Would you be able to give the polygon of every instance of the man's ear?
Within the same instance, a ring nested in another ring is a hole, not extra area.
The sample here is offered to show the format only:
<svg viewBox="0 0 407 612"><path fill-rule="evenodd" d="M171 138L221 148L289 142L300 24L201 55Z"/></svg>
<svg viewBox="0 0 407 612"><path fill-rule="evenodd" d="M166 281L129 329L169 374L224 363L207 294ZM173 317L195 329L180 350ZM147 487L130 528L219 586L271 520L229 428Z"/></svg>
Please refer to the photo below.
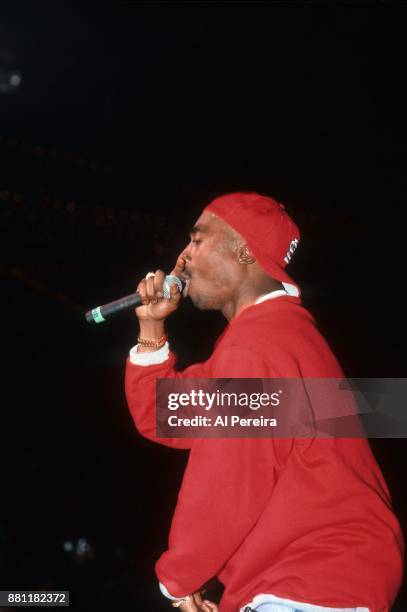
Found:
<svg viewBox="0 0 407 612"><path fill-rule="evenodd" d="M238 255L238 259L239 263L245 265L252 264L256 262L256 258L253 255L250 249L247 245L243 245L239 248Z"/></svg>

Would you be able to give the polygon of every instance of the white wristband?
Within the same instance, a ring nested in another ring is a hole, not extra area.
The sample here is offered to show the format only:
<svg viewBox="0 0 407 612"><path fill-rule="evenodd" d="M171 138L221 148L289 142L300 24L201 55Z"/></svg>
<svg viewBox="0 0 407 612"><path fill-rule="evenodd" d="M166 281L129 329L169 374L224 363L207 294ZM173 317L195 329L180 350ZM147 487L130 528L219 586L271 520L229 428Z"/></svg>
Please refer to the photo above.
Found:
<svg viewBox="0 0 407 612"><path fill-rule="evenodd" d="M163 347L155 351L150 352L138 353L138 344L131 349L129 354L130 358L130 362L135 365L144 366L154 365L162 363L166 361L169 357L169 345L167 341Z"/></svg>
<svg viewBox="0 0 407 612"><path fill-rule="evenodd" d="M170 594L164 585L160 582L159 583L159 587L162 594L167 598L174 601L177 600L182 599L182 597L175 597Z"/></svg>

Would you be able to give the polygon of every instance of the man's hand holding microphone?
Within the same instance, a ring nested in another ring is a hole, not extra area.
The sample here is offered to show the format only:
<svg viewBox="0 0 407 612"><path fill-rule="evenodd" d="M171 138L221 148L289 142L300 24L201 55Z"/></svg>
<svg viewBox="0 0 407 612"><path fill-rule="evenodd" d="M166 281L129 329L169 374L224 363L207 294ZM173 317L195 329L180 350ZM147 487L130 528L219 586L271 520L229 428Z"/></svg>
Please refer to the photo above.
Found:
<svg viewBox="0 0 407 612"><path fill-rule="evenodd" d="M181 294L176 283L169 285L169 298L164 298L164 284L166 277L165 273L161 270L156 270L156 272L150 272L139 283L137 287L137 292L142 299L142 304L135 309L136 314L139 320L140 328L140 333L138 341L138 352L151 352L157 350L166 343L166 339L164 324L166 318L177 309L181 298ZM169 276L181 276L185 266L185 260L182 256L179 256L176 264Z"/></svg>

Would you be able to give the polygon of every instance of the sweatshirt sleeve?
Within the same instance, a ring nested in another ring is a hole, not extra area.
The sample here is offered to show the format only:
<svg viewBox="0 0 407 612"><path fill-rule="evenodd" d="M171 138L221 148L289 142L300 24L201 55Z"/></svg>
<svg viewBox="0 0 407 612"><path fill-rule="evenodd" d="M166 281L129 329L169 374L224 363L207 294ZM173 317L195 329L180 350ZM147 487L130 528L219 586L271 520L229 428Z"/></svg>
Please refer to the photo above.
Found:
<svg viewBox="0 0 407 612"><path fill-rule="evenodd" d="M292 440L271 440L267 438L173 439L156 438L156 396L155 385L157 378L263 378L276 376L270 365L259 355L238 345L228 345L216 350L208 362L194 365L181 372L175 372L175 356L170 352L168 360L162 363L148 366L138 366L128 360L126 371L126 393L130 411L139 432L150 440L178 448L190 448L190 453L172 522L168 549L156 564L157 577L171 595L175 597L182 597L197 590L213 577L217 575L241 545L258 520L272 492L281 461L291 450Z"/></svg>

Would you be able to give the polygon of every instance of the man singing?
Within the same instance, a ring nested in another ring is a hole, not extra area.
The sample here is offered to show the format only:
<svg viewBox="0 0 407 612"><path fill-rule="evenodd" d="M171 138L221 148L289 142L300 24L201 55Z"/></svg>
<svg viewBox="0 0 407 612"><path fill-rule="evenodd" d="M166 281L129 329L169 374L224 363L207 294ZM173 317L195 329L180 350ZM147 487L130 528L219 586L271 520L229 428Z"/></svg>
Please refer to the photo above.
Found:
<svg viewBox="0 0 407 612"><path fill-rule="evenodd" d="M138 344L131 349L126 370L126 396L136 427L143 436L165 445L191 449L172 523L168 547L155 566L161 590L174 606L186 611L217 610L217 605L203 602L200 593L207 582L216 576L225 588L219 607L221 612L256 610L263 612L317 611L380 612L390 610L401 582L403 563L403 540L399 524L392 511L388 488L365 438L262 438L176 439L156 437L155 383L157 378L344 378L344 374L311 315L301 304L299 289L285 270L299 243L300 232L281 204L257 193L231 193L215 199L206 207L193 228L189 244L179 256L173 273L186 279L185 293L198 309L219 309L229 322L209 359L178 372L165 333L165 320L179 305L180 295L176 286L172 286L170 299L163 298L163 271L148 274L136 288L143 297L143 305L135 309L140 325Z"/></svg>

